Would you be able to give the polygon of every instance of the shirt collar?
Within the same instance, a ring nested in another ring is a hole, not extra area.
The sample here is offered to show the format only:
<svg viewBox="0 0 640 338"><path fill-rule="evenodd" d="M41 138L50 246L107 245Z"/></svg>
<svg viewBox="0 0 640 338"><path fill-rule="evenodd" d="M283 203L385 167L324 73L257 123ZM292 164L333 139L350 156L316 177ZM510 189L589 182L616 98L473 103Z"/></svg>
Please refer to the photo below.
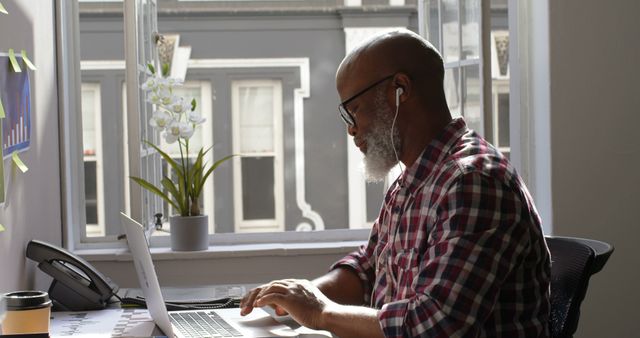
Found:
<svg viewBox="0 0 640 338"><path fill-rule="evenodd" d="M399 178L397 182L400 187L406 187L409 193L411 194L424 183L426 177L432 172L436 165L446 157L450 150L456 143L468 130L466 123L461 116L452 120L425 148L421 154L412 165L405 170Z"/></svg>

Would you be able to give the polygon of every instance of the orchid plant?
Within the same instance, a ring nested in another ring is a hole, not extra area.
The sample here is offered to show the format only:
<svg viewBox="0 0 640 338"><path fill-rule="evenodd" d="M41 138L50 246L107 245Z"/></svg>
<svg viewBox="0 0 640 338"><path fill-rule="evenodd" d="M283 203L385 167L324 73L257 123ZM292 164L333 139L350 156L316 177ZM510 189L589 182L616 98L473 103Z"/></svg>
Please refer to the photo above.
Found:
<svg viewBox="0 0 640 338"><path fill-rule="evenodd" d="M168 144L179 143L180 157L179 161L175 160L159 147L148 141L144 142L154 148L169 165L175 174L175 179L166 175L161 180L161 186L157 187L148 181L138 177L130 178L144 188L159 196L183 216L197 216L201 214L198 200L203 190L204 184L218 166L233 156L228 156L216 161L208 167L204 157L211 148L200 148L193 164L189 164L189 140L193 135L196 128L206 121L196 109L197 105L195 98L189 99L174 94L174 89L183 85L182 81L169 77L169 65L163 65L159 74L153 64L149 63L146 70L147 78L140 88L147 93L147 101L153 104L155 110L148 123L157 130Z"/></svg>

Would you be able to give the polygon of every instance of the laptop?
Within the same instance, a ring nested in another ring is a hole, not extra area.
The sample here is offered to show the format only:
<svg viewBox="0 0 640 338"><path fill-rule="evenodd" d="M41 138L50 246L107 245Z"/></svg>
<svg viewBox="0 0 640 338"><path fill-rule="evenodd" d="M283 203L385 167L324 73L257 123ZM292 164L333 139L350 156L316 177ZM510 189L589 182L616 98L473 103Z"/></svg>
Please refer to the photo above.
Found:
<svg viewBox="0 0 640 338"><path fill-rule="evenodd" d="M148 310L155 323L167 337L189 338L194 337L332 337L327 331L316 331L299 326L295 328L277 321L261 308L255 308L247 317L241 317L239 308L207 310L167 311L142 225L121 212L121 222L126 234L127 241L134 263L139 283L145 298Z"/></svg>

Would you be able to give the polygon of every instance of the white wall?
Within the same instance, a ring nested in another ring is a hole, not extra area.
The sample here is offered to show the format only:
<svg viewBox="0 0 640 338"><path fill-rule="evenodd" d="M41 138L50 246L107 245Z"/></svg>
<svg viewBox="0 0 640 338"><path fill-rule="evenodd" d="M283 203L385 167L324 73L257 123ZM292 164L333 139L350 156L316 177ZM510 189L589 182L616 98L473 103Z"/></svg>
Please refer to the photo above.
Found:
<svg viewBox="0 0 640 338"><path fill-rule="evenodd" d="M553 227L553 234L586 237L607 241L615 246L615 251L603 271L592 278L582 312L577 337L638 337L640 328L638 306L640 302L640 251L636 248L640 243L640 222L637 214L640 209L640 143L638 133L640 122L640 1L565 0L561 1L548 0L549 14L549 27L551 160Z"/></svg>
<svg viewBox="0 0 640 338"><path fill-rule="evenodd" d="M32 262L27 263L24 253L28 241L35 238L57 244L61 244L61 227L58 140L58 104L57 99L54 12L53 0L2 0L10 15L0 15L0 51L5 52L10 48L17 50L26 49L38 70L31 73L32 103L32 121L31 148L20 156L30 169L24 175L8 160L4 161L7 202L0 209L0 222L6 227L6 231L0 234L0 293L20 289L34 288L35 279L34 275L35 267Z"/></svg>

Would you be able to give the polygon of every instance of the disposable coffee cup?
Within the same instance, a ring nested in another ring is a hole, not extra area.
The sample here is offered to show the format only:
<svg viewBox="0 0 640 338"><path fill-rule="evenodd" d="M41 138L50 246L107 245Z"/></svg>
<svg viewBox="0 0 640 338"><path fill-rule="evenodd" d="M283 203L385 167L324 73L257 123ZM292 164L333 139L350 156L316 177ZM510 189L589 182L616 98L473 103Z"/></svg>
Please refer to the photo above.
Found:
<svg viewBox="0 0 640 338"><path fill-rule="evenodd" d="M47 292L39 291L16 291L4 295L6 306L6 315L2 324L2 330L3 334L18 334L41 333L49 333L50 312L52 304Z"/></svg>

